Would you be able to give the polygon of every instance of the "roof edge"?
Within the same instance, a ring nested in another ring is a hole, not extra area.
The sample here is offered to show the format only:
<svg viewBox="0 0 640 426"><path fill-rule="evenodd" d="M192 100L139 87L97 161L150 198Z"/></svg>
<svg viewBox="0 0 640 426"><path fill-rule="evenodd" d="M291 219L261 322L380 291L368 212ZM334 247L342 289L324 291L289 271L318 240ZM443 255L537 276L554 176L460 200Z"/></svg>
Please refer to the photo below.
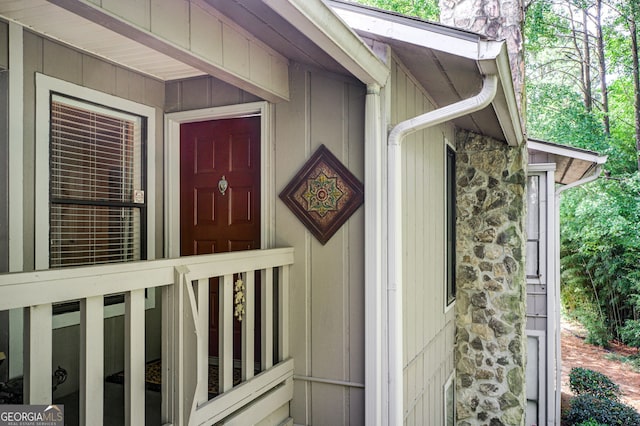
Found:
<svg viewBox="0 0 640 426"><path fill-rule="evenodd" d="M290 23L348 70L353 75L365 84L377 84L381 86L385 85L390 71L387 65L383 63L355 32L327 5L321 0L261 0L269 7Z"/></svg>

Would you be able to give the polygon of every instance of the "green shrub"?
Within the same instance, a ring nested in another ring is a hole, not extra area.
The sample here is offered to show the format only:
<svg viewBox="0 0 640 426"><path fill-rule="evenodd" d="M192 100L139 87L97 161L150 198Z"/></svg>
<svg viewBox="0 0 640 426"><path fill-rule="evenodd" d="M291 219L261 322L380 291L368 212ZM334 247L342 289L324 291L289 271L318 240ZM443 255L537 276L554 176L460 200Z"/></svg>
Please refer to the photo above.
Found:
<svg viewBox="0 0 640 426"><path fill-rule="evenodd" d="M624 326L619 329L622 341L626 344L633 347L640 348L640 321L630 319L626 321Z"/></svg>
<svg viewBox="0 0 640 426"><path fill-rule="evenodd" d="M614 400L596 397L590 394L582 394L572 399L571 406L566 415L565 420L569 426L591 421L610 426L621 426L640 425L640 414L631 407ZM591 426L594 423L586 423Z"/></svg>
<svg viewBox="0 0 640 426"><path fill-rule="evenodd" d="M600 423L593 419L588 419L590 420L586 421L580 423L574 426L607 426Z"/></svg>
<svg viewBox="0 0 640 426"><path fill-rule="evenodd" d="M583 307L576 312L576 316L583 325L587 331L587 335L585 339L586 343L607 348L611 339L611 335L605 320L596 312L595 308L591 306L592 307Z"/></svg>
<svg viewBox="0 0 640 426"><path fill-rule="evenodd" d="M600 398L605 398L617 401L620 394L619 386L613 382L610 378L603 374L586 368L576 367L571 370L569 376L570 388L574 394L578 395L587 394Z"/></svg>

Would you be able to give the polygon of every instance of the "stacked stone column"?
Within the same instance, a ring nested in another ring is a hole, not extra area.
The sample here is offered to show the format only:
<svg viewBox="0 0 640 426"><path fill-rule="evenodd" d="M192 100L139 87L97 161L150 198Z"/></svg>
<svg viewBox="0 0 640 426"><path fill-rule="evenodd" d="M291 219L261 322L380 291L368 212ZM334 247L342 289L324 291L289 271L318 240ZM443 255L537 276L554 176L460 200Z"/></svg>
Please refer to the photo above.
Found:
<svg viewBox="0 0 640 426"><path fill-rule="evenodd" d="M526 399L524 385L525 371L526 317L525 300L526 294L524 268L525 234L525 157L520 147L508 147L504 142L461 130L457 135L457 270L456 331L456 369L457 417L459 426L480 425L523 425Z"/></svg>

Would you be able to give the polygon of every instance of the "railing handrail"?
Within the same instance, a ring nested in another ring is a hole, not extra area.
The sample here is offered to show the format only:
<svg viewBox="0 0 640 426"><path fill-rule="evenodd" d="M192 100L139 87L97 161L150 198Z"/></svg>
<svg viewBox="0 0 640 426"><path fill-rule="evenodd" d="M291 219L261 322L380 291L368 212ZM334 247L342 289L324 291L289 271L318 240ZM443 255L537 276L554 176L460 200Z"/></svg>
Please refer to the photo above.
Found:
<svg viewBox="0 0 640 426"><path fill-rule="evenodd" d="M211 276L220 276L250 269L256 270L293 264L293 248L275 248L277 249L254 250L143 261L46 270L27 272L17 272L0 275L0 310L4 310L51 303L57 303L91 297L162 286L174 285L174 271L177 266L187 266L189 270L189 278L193 280Z"/></svg>

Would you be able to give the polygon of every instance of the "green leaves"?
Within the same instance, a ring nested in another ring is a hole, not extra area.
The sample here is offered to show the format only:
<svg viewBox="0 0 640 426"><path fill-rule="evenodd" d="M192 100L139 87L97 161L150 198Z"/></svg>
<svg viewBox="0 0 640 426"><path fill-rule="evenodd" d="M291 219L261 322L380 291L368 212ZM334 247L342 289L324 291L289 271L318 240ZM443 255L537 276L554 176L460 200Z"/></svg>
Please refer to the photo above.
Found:
<svg viewBox="0 0 640 426"><path fill-rule="evenodd" d="M439 21L439 13L438 0L356 0L357 2L362 4L376 7L382 9L397 12L405 15L412 16L434 21Z"/></svg>

